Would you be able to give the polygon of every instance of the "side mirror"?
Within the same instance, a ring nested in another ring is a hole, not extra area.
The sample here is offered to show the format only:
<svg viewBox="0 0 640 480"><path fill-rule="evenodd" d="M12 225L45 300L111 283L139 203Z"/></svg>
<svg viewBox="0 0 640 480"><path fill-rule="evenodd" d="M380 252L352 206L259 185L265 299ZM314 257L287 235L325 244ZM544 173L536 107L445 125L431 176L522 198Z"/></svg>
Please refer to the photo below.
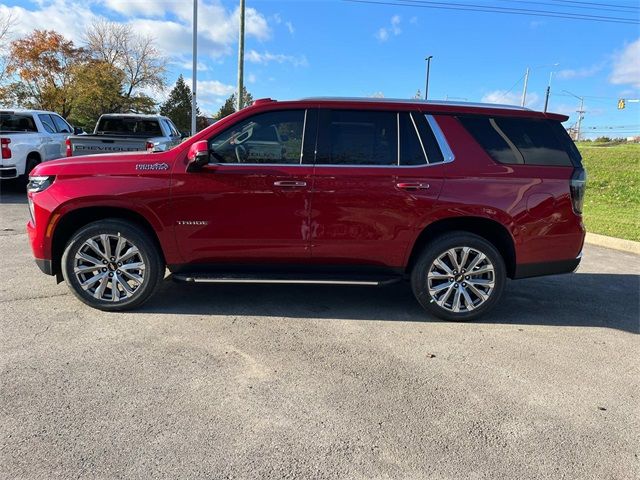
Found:
<svg viewBox="0 0 640 480"><path fill-rule="evenodd" d="M188 171L195 171L199 170L204 166L209 163L209 148L208 141L204 140L193 143L190 147L187 155L188 167Z"/></svg>
<svg viewBox="0 0 640 480"><path fill-rule="evenodd" d="M189 137L190 135L186 132L179 132L180 134L180 139L183 140Z"/></svg>
<svg viewBox="0 0 640 480"><path fill-rule="evenodd" d="M83 129L80 127L73 127L73 134L76 135L81 135L85 133Z"/></svg>

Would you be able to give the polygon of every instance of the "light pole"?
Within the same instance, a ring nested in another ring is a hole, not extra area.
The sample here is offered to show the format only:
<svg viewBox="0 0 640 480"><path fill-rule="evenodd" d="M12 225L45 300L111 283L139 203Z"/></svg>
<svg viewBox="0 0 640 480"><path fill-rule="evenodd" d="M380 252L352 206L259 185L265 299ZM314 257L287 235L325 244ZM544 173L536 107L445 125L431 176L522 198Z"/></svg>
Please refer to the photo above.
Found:
<svg viewBox="0 0 640 480"><path fill-rule="evenodd" d="M244 52L244 41L245 19L245 0L240 0L240 4L239 35L238 67L237 98L237 111L241 110L243 107L243 84Z"/></svg>
<svg viewBox="0 0 640 480"><path fill-rule="evenodd" d="M429 99L428 98L429 79L430 75L430 66L431 60L433 57L433 55L431 55L425 58L425 59L427 63L426 72L426 77L425 96L425 100Z"/></svg>
<svg viewBox="0 0 640 480"><path fill-rule="evenodd" d="M527 67L524 78L524 85L521 100L521 107L525 107L527 91L528 83L529 78L531 70L534 70L546 67L557 67L560 63L553 63L555 64L542 65L534 67ZM550 90L551 78L550 76L547 95ZM552 76L553 72L552 70L551 74ZM547 101L548 103L548 96ZM545 109L546 112L546 106Z"/></svg>
<svg viewBox="0 0 640 480"><path fill-rule="evenodd" d="M584 108L584 97L581 97L573 93L566 90L562 91L580 100L580 106L578 112L577 110L578 116L576 126L577 133L576 134L576 141L580 141L581 126L581 122L583 118L583 114L585 113Z"/></svg>
<svg viewBox="0 0 640 480"><path fill-rule="evenodd" d="M192 51L192 90L191 113L191 136L195 135L197 126L197 121L196 117L197 109L196 95L197 83L197 8L198 0L193 0L193 28Z"/></svg>

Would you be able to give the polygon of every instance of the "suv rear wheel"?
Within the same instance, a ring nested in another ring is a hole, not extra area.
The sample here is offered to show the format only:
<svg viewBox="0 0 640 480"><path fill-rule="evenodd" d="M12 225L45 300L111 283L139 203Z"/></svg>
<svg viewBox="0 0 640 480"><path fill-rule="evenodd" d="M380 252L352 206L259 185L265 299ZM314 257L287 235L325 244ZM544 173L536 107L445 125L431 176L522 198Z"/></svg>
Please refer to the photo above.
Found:
<svg viewBox="0 0 640 480"><path fill-rule="evenodd" d="M414 294L425 310L442 319L452 321L462 321L475 319L493 308L501 296L506 280L506 272L503 258L493 245L480 236L465 232L452 232L436 239L427 245L413 268L411 275L411 283Z"/></svg>
<svg viewBox="0 0 640 480"><path fill-rule="evenodd" d="M157 248L151 238L136 225L119 219L109 219L91 223L79 230L68 242L62 258L62 268L63 276L73 292L81 301L92 307L107 311L121 311L137 307L149 299L164 276L165 268Z"/></svg>

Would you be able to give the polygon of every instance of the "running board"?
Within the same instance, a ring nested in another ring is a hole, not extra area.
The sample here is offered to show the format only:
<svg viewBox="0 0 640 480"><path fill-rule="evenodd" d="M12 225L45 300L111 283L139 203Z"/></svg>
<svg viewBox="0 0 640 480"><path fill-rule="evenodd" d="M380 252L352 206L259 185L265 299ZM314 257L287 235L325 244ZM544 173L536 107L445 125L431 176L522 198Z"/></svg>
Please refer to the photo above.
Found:
<svg viewBox="0 0 640 480"><path fill-rule="evenodd" d="M263 284L311 284L342 285L377 286L389 284L400 281L402 277L398 276L342 276L299 274L269 274L259 275L253 274L193 273L180 273L170 275L174 281L190 283L240 283Z"/></svg>

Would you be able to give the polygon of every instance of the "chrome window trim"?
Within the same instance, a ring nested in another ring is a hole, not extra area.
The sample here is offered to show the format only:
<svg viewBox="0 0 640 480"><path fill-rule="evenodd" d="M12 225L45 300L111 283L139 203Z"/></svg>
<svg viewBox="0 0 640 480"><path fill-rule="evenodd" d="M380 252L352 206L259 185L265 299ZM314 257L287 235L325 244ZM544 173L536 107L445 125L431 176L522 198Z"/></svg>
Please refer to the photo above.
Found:
<svg viewBox="0 0 640 480"><path fill-rule="evenodd" d="M455 160L455 156L449 145L449 144L446 138L433 115L426 114L425 117L435 137L444 159L443 162L438 162L428 165L439 165L443 163L450 163Z"/></svg>
<svg viewBox="0 0 640 480"><path fill-rule="evenodd" d="M417 128L417 126L413 117L413 113L409 111L409 115L413 124L415 133L416 134L422 149L424 157L426 164L430 163L424 147L423 141L421 137Z"/></svg>
<svg viewBox="0 0 640 480"><path fill-rule="evenodd" d="M397 163L396 161L397 166L400 166L400 152L401 154L400 147L400 114L398 111L396 114L397 144Z"/></svg>
<svg viewBox="0 0 640 480"><path fill-rule="evenodd" d="M302 165L303 159L304 146L306 129L307 117L307 115L308 109L305 109L304 112L303 124L302 137L301 145L300 156L299 164Z"/></svg>

